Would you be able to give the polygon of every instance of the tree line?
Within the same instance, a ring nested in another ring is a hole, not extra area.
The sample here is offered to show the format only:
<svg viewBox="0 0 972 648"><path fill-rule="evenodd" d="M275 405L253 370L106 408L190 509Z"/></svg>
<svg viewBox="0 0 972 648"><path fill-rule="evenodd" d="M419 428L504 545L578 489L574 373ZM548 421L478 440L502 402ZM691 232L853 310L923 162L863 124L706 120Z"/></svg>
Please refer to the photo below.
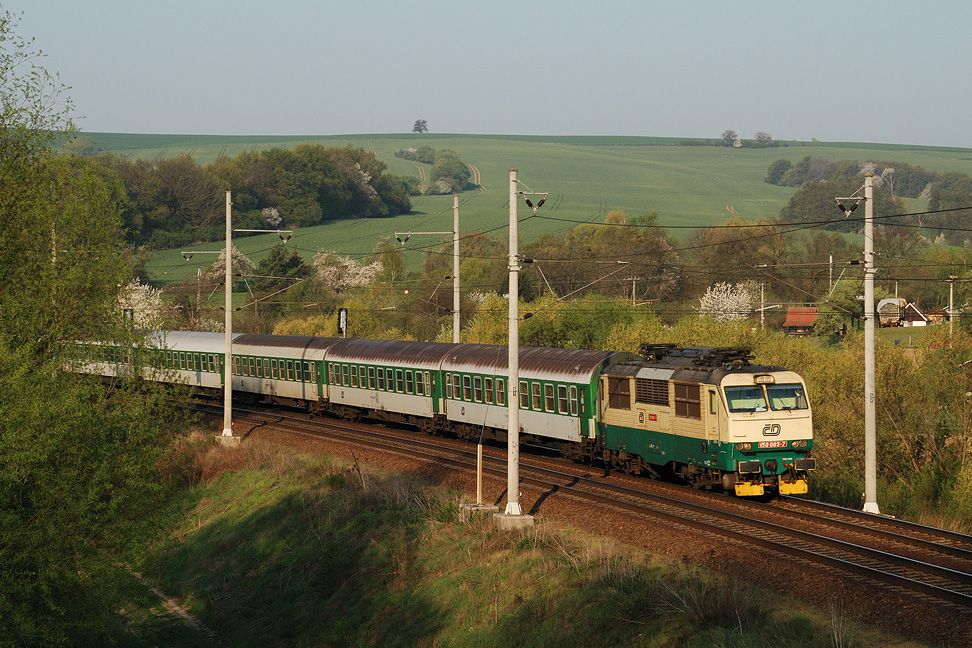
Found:
<svg viewBox="0 0 972 648"><path fill-rule="evenodd" d="M784 158L769 164L765 181L771 184L799 188L781 215L786 220L794 222L820 220L822 214L832 213L833 197L848 195L860 187L864 172L874 175L875 195L875 213L884 216L907 213L908 209L899 198L928 199L928 212L951 210L940 213L923 214L920 220L890 219L888 223L921 225L921 236L942 243L968 246L972 241L972 232L962 230L972 229L972 209L961 209L972 207L972 176L958 172L938 173L916 165L890 161L834 161L814 156L806 156L794 164ZM859 222L832 223L826 227L836 231L854 231L860 227Z"/></svg>
<svg viewBox="0 0 972 648"><path fill-rule="evenodd" d="M411 209L406 180L385 172L387 168L372 152L352 147L331 148L307 143L291 149L274 148L257 152L244 152L233 158L224 156L207 165L201 165L188 155L150 160L129 160L115 155L100 154L88 159L105 181L121 187L121 206L126 238L130 244L165 249L201 240L219 240L223 235L224 191L233 191L234 220L242 228L266 228L270 219L273 226L306 227L337 219L381 217L408 213Z"/></svg>

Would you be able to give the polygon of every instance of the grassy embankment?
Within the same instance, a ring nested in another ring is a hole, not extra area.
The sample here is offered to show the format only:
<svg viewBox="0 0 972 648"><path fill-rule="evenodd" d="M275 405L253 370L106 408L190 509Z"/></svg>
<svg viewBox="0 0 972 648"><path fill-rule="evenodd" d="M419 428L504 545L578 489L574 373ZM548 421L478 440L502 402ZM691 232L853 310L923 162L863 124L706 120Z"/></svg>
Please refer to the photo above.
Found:
<svg viewBox="0 0 972 648"><path fill-rule="evenodd" d="M632 549L546 524L522 535L499 532L487 521L458 522L459 495L421 476L360 473L332 459L299 455L294 451L253 440L238 450L201 446L184 473L192 483L159 516L160 537L133 567L145 574L141 583L126 575L118 607L129 624L122 643L149 645L207 645L215 634L224 645L446 645L469 646L647 645L656 646L768 645L780 646L885 645L887 638L847 622L839 608L819 614L767 593L679 564L661 562ZM162 608L149 583L180 603L198 624L195 628Z"/></svg>
<svg viewBox="0 0 972 648"><path fill-rule="evenodd" d="M781 157L795 161L809 154L835 160L891 160L921 165L933 170L972 173L972 151L965 149L845 143L792 143L785 147L737 150L721 147L679 145L678 138L616 137L541 137L486 135L358 135L319 137L242 137L106 134L90 133L98 146L109 152L141 159L188 154L205 164L221 154L234 156L243 151L313 142L335 147L348 144L374 151L394 174L418 176L417 163L394 158L395 149L422 144L455 150L464 162L478 166L486 192L476 190L464 192L461 207L461 229L467 232L502 227L508 221L508 168L519 167L521 180L537 191L549 191L552 197L539 215L574 221L601 221L608 210L622 210L634 216L649 211L658 212L660 225L699 226L718 224L730 216L729 207L746 219L774 217L796 189L767 184L764 180L768 164ZM347 254L370 253L378 239L398 231L446 231L452 228L451 196L413 197L413 214L381 219L341 220L299 230L290 243L309 261L318 250L332 250ZM148 267L153 279L165 283L182 281L194 275L197 264L208 265L212 260L201 256L186 264L176 249L155 253ZM526 243L540 235L570 228L571 223L537 218L521 223L520 238ZM274 235L241 238L236 245L257 262L279 241ZM416 251L407 257L413 270L421 264L422 254ZM435 239L423 237L410 241L410 246L426 246ZM924 207L924 201L908 201L914 208ZM688 230L671 230L680 239ZM210 243L196 249L214 249Z"/></svg>

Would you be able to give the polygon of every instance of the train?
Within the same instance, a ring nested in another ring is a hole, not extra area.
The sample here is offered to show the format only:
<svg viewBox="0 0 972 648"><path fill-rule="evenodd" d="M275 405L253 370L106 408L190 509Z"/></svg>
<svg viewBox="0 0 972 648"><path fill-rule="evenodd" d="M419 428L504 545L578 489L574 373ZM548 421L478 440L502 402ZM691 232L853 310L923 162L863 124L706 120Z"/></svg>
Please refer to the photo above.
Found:
<svg viewBox="0 0 972 648"><path fill-rule="evenodd" d="M410 424L430 434L450 434L467 439L506 441L508 406L519 406L522 442L554 447L574 461L597 464L628 473L676 477L702 489L719 489L743 497L807 494L809 473L814 472L812 411L803 379L783 367L755 365L748 349L645 344L638 353L531 347L520 347L518 386L508 385L507 347L498 345L252 334L233 335L232 389L236 397L300 407L312 413L353 420L368 419ZM102 343L77 343L72 370L111 379L133 377L149 381L186 384L200 392L218 394L225 386L223 333L160 330L135 349Z"/></svg>

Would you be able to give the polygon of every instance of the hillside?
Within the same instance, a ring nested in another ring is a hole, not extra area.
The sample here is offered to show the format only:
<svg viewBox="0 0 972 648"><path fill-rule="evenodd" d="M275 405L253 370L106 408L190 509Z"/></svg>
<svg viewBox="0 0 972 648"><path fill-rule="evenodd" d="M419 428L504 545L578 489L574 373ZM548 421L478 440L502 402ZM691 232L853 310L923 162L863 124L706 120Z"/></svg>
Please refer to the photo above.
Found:
<svg viewBox="0 0 972 648"><path fill-rule="evenodd" d="M573 221L600 221L608 210L622 210L634 216L651 210L658 213L661 226L689 227L717 224L734 212L747 219L775 216L796 189L776 186L763 182L769 163L782 157L795 162L808 154L835 160L891 160L919 165L939 172L954 171L972 174L972 150L966 149L855 143L791 142L786 146L756 149L682 145L677 138L622 137L558 137L442 134L362 135L314 137L88 134L100 149L133 158L151 159L188 153L204 164L223 154L233 156L243 151L308 143L341 146L349 144L374 151L393 174L419 176L418 164L393 157L396 149L422 143L455 150L463 161L480 170L482 190L464 192L461 207L461 230L480 231L503 226L507 222L508 168L518 167L521 180L533 190L550 192L551 197L539 215ZM335 222L298 231L291 243L308 259L321 248L353 255L370 252L378 238L398 231L451 230L451 197L413 197L413 214L390 218ZM153 278L164 282L178 281L195 272L195 265L186 265L176 251L156 253L148 267ZM522 241L570 227L565 221L539 218L521 224ZM258 261L276 241L275 237L256 237L240 241L238 247ZM414 266L421 262L421 254L413 253L408 262ZM433 241L424 239L409 246L420 246ZM912 201L916 208L924 206L922 201ZM676 238L687 230L675 230ZM198 249L213 249L211 243Z"/></svg>

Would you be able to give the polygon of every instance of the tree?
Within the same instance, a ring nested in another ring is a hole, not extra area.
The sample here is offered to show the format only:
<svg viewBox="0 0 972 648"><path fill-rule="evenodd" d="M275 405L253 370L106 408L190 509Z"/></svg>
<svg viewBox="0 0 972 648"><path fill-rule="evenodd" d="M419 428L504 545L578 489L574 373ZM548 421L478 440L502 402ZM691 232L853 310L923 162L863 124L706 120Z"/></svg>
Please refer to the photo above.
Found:
<svg viewBox="0 0 972 648"><path fill-rule="evenodd" d="M428 121L423 119L419 119L415 121L413 127L412 132L417 133L424 133L428 131Z"/></svg>
<svg viewBox="0 0 972 648"><path fill-rule="evenodd" d="M773 162L768 168L766 177L764 181L771 184L778 185L780 184L783 177L791 167L792 163L786 159L780 159Z"/></svg>
<svg viewBox="0 0 972 648"><path fill-rule="evenodd" d="M256 277L253 282L254 287L259 290L278 290L293 284L297 280L301 279L309 275L310 271L297 251L278 243L270 252L256 267Z"/></svg>
<svg viewBox="0 0 972 648"><path fill-rule="evenodd" d="M179 417L147 387L131 383L113 386L110 399L101 385L67 372L69 341L88 339L133 344L117 307L118 287L129 282L131 268L123 246L122 215L125 192L115 176L89 159L55 156L52 144L59 131L70 130L69 108L56 77L39 66L40 53L14 32L18 22L12 14L0 10L0 286L0 383L0 578L0 644L45 645L66 643L69 638L82 645L81 626L90 629L111 612L98 606L93 585L104 581L102 570L112 569L132 532L132 524L159 503L158 461ZM89 644L105 643L88 632Z"/></svg>
<svg viewBox="0 0 972 648"><path fill-rule="evenodd" d="M773 140L772 136L768 133L761 131L755 133L753 137L755 141L758 146L773 146Z"/></svg>
<svg viewBox="0 0 972 648"><path fill-rule="evenodd" d="M325 287L337 293L352 289L366 286L377 276L381 269L381 260L377 259L370 264L364 265L348 257L343 257L331 252L319 252L315 257L313 263L315 272Z"/></svg>
<svg viewBox="0 0 972 648"><path fill-rule="evenodd" d="M698 309L699 313L721 322L745 319L754 311L755 307L757 288L755 282L749 281L736 284L720 282L710 286L700 300Z"/></svg>
<svg viewBox="0 0 972 648"><path fill-rule="evenodd" d="M738 137L737 133L731 129L727 129L722 133L721 137L723 141L723 145L729 147L733 146Z"/></svg>

